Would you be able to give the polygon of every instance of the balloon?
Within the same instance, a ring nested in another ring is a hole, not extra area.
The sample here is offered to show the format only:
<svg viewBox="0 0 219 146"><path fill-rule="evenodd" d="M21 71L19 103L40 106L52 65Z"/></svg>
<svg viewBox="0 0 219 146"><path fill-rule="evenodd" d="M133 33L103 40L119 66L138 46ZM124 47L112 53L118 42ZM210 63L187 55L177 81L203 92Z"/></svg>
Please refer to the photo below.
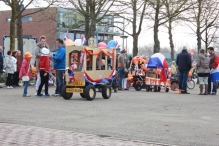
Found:
<svg viewBox="0 0 219 146"><path fill-rule="evenodd" d="M74 42L70 39L66 39L64 42L64 43L66 46L70 46L74 45Z"/></svg>
<svg viewBox="0 0 219 146"><path fill-rule="evenodd" d="M98 44L98 48L108 48L108 46L103 42L101 42Z"/></svg>
<svg viewBox="0 0 219 146"><path fill-rule="evenodd" d="M108 48L111 48L109 49L116 47L117 46L117 42L113 40L112 40L108 42Z"/></svg>
<svg viewBox="0 0 219 146"><path fill-rule="evenodd" d="M81 39L76 39L74 43L76 47L77 46L81 46Z"/></svg>

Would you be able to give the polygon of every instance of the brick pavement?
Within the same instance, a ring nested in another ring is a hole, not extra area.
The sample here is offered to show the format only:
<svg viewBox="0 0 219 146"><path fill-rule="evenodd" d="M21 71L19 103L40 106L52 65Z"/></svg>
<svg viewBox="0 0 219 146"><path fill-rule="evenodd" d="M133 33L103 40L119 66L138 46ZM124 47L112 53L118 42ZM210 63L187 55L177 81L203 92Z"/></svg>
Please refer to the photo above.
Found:
<svg viewBox="0 0 219 146"><path fill-rule="evenodd" d="M77 146L130 146L162 146L165 144L156 144L151 142L139 141L133 141L121 139L118 139L110 137L105 138L90 134L80 133L69 131L51 129L31 126L27 126L14 124L0 123L0 146Z"/></svg>

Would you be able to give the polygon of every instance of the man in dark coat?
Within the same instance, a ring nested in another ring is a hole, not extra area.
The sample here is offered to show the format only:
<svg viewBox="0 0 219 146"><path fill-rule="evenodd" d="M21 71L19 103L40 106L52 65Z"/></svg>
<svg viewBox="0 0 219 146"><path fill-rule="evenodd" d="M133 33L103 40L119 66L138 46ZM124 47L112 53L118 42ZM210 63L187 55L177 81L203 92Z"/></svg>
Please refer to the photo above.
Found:
<svg viewBox="0 0 219 146"><path fill-rule="evenodd" d="M187 48L188 47L184 46L182 52L177 56L177 60L176 63L178 67L179 71L179 90L180 90L182 94L191 94L187 92L187 88L188 72L190 71L191 67L191 57L189 53L187 52Z"/></svg>
<svg viewBox="0 0 219 146"><path fill-rule="evenodd" d="M1 75L3 71L3 57L2 50L2 46L0 46L0 78L1 80ZM0 88L2 88L1 85Z"/></svg>

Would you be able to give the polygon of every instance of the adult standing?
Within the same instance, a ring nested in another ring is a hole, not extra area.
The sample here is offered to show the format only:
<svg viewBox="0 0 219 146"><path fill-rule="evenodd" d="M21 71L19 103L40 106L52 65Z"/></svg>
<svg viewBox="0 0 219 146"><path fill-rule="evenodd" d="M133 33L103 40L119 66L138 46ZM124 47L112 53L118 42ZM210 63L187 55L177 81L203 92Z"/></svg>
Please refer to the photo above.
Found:
<svg viewBox="0 0 219 146"><path fill-rule="evenodd" d="M208 93L206 94L209 94L216 95L217 91L217 83L215 82L213 82L213 88L211 93L211 77L209 73L208 84ZM214 61L215 57L214 48L213 47L209 47L208 50L210 61L209 65L210 71L212 69L212 65Z"/></svg>
<svg viewBox="0 0 219 146"><path fill-rule="evenodd" d="M21 67L21 60L20 55L21 57L21 53L18 49L16 58L17 60L17 70L16 74L18 75L15 75L14 84L14 85L19 86L20 86L19 83L19 75Z"/></svg>
<svg viewBox="0 0 219 146"><path fill-rule="evenodd" d="M12 85L12 81L14 73L13 61L12 56L12 52L10 49L7 53L7 55L5 59L6 70L7 76L7 82L6 83L7 89L9 89L13 88Z"/></svg>
<svg viewBox="0 0 219 146"><path fill-rule="evenodd" d="M3 68L4 64L2 50L2 46L0 46L0 78L1 80L1 75L3 71ZM1 86L0 86L1 89L3 87Z"/></svg>
<svg viewBox="0 0 219 146"><path fill-rule="evenodd" d="M15 50L13 51L12 52L12 56L13 66L14 70L13 81L12 85L15 86L15 82L17 79L18 77L19 79L19 73L17 71L17 51Z"/></svg>
<svg viewBox="0 0 219 146"><path fill-rule="evenodd" d="M180 90L182 94L191 94L187 92L187 87L188 73L191 68L191 57L187 51L187 47L185 46L184 45L182 52L177 56L177 60L176 63L178 67L179 71L179 90Z"/></svg>
<svg viewBox="0 0 219 146"><path fill-rule="evenodd" d="M45 47L45 48L49 49L48 45L46 43L46 37L45 36L41 36L39 40L40 41L37 45L35 51L35 56L36 64L37 76L36 87L36 91L37 91L41 82L40 74L38 66L39 58L42 54L41 50Z"/></svg>
<svg viewBox="0 0 219 146"><path fill-rule="evenodd" d="M126 67L126 64L127 52L124 48L121 52L121 53L118 57L118 65L119 79L119 85L118 90L123 90L122 85L122 81L124 77L125 72L129 72L128 71Z"/></svg>
<svg viewBox="0 0 219 146"><path fill-rule="evenodd" d="M65 55L66 52L63 41L62 39L57 39L56 42L56 44L58 48L58 50L56 54L53 54L52 59L53 57L54 63L54 68L56 71L56 89L54 94L51 95L56 96L57 96L61 95L61 91L64 84L64 78L63 76L65 72L65 63L66 55L65 57L66 53Z"/></svg>
<svg viewBox="0 0 219 146"><path fill-rule="evenodd" d="M205 53L205 50L203 49L201 49L198 55L198 58L196 66L197 71L199 79L200 85L200 91L199 95L207 95L208 85L208 78L210 73L210 69L209 66L210 60ZM203 94L203 87L205 84L205 91Z"/></svg>

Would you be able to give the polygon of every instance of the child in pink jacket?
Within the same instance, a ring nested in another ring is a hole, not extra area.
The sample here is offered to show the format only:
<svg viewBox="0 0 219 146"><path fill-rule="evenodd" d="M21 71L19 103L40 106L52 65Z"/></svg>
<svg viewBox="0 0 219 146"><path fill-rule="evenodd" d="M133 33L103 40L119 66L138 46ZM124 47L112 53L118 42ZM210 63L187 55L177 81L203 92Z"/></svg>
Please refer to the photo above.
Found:
<svg viewBox="0 0 219 146"><path fill-rule="evenodd" d="M32 77L30 65L30 61L32 57L32 56L30 52L26 52L24 55L24 60L23 60L19 75L19 78L23 79L21 78L24 76L29 76L29 79ZM28 95L27 93L27 89L29 85L29 80L27 81L23 81L24 84L24 88L23 97L30 97L29 93Z"/></svg>

